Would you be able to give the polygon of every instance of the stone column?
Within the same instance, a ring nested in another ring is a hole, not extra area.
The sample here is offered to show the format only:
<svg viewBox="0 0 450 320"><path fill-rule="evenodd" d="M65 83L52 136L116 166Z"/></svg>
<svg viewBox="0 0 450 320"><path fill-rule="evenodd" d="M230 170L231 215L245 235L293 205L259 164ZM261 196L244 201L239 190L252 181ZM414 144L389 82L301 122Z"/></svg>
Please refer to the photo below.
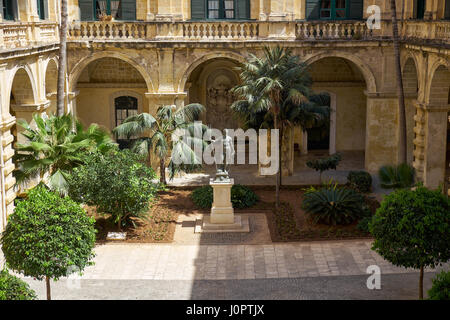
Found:
<svg viewBox="0 0 450 320"><path fill-rule="evenodd" d="M393 165L398 163L398 101L394 94L376 93L366 93L367 99L366 132L365 169L372 173L377 173L380 167L384 165Z"/></svg>
<svg viewBox="0 0 450 320"><path fill-rule="evenodd" d="M438 106L432 106L421 103L417 103L416 125L414 130L416 134L416 138L414 142L416 150L414 154L415 156L414 166L416 170L418 180L423 181L425 186L432 188L436 188L444 183L446 167L446 148L448 112L450 111L450 105Z"/></svg>

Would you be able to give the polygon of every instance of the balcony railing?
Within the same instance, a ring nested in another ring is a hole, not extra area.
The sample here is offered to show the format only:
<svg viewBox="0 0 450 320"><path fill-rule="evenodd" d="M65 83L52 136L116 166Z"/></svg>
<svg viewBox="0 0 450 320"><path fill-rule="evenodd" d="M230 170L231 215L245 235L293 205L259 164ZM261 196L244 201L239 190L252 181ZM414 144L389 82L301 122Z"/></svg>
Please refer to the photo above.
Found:
<svg viewBox="0 0 450 320"><path fill-rule="evenodd" d="M364 21L308 21L286 22L244 21L227 22L221 21L216 22L212 21L197 22L189 21L171 23L167 22L123 22L119 21L109 22L83 22L70 23L68 30L68 41L75 41L164 41L256 41L273 40L310 41L333 40L374 40L391 37L391 25L389 21L382 21L380 29L370 30ZM58 41L58 27L57 23L33 22L25 23L0 23L0 49L11 49L49 43ZM403 39L438 41L440 43L450 43L450 21L407 21L399 28Z"/></svg>
<svg viewBox="0 0 450 320"><path fill-rule="evenodd" d="M16 23L0 23L0 49L11 49L27 47L49 43L57 42L59 38L57 22L52 22L48 23L44 22L27 22L23 23L20 22Z"/></svg>

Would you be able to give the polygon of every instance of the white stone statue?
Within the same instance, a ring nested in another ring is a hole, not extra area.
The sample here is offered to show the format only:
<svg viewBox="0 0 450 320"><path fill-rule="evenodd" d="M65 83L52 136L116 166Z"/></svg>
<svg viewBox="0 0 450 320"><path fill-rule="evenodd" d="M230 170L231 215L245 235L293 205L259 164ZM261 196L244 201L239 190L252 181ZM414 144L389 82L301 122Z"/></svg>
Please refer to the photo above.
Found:
<svg viewBox="0 0 450 320"><path fill-rule="evenodd" d="M232 139L228 134L228 129L224 129L224 135L221 139L213 140L212 143L217 143L219 142L223 144L222 154L218 155L220 157L215 157L216 163L216 174L215 181L225 182L230 180L229 174L229 169L230 165L233 161L235 153L233 137Z"/></svg>

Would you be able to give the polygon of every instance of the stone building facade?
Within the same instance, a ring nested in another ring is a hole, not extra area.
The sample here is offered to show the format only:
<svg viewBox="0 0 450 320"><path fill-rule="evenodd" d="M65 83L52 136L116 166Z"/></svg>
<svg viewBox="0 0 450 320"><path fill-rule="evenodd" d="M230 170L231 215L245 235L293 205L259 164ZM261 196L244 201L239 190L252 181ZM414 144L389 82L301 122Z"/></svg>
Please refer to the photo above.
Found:
<svg viewBox="0 0 450 320"><path fill-rule="evenodd" d="M315 90L329 92L331 99L331 113L329 152L354 151L363 153L365 170L375 173L382 165L399 163L398 137L399 133L394 58L391 34L389 1L375 0L100 0L69 0L69 10L67 94L66 101L67 111L75 113L84 124L97 123L111 130L128 115L137 112L154 112L159 105L199 102L205 105L207 110L203 118L204 123L220 128L238 126L228 110L233 98L230 89L240 80L234 68L251 54L260 55L264 46L282 45L289 48L311 67ZM398 0L398 16L400 20L401 54L407 106L408 162L416 168L418 179L435 188L444 182L449 159L450 63L450 0ZM34 112L53 112L55 108L59 9L57 0L1 0L4 6L0 20L0 33L1 179L2 229L6 222L6 214L11 212L15 196L12 159L15 143L21 139L15 127L16 120L22 118L29 120ZM288 139L283 166L286 175L294 170L292 162L295 146L307 153L307 139L300 128L295 128ZM365 21L378 11L372 5L380 9L379 27L371 30Z"/></svg>

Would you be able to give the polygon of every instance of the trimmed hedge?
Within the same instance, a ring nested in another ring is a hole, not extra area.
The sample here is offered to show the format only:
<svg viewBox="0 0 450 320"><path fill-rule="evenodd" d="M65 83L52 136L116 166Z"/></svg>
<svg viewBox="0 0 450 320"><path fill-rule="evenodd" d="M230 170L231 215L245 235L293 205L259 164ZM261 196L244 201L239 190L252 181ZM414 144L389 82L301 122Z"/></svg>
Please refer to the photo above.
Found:
<svg viewBox="0 0 450 320"><path fill-rule="evenodd" d="M249 188L245 186L237 184L239 185L233 185L231 191L231 201L234 208L248 208L252 206L259 200L256 194ZM213 200L213 188L208 185L195 189L191 194L191 198L195 204L199 207L203 209L211 208Z"/></svg>

